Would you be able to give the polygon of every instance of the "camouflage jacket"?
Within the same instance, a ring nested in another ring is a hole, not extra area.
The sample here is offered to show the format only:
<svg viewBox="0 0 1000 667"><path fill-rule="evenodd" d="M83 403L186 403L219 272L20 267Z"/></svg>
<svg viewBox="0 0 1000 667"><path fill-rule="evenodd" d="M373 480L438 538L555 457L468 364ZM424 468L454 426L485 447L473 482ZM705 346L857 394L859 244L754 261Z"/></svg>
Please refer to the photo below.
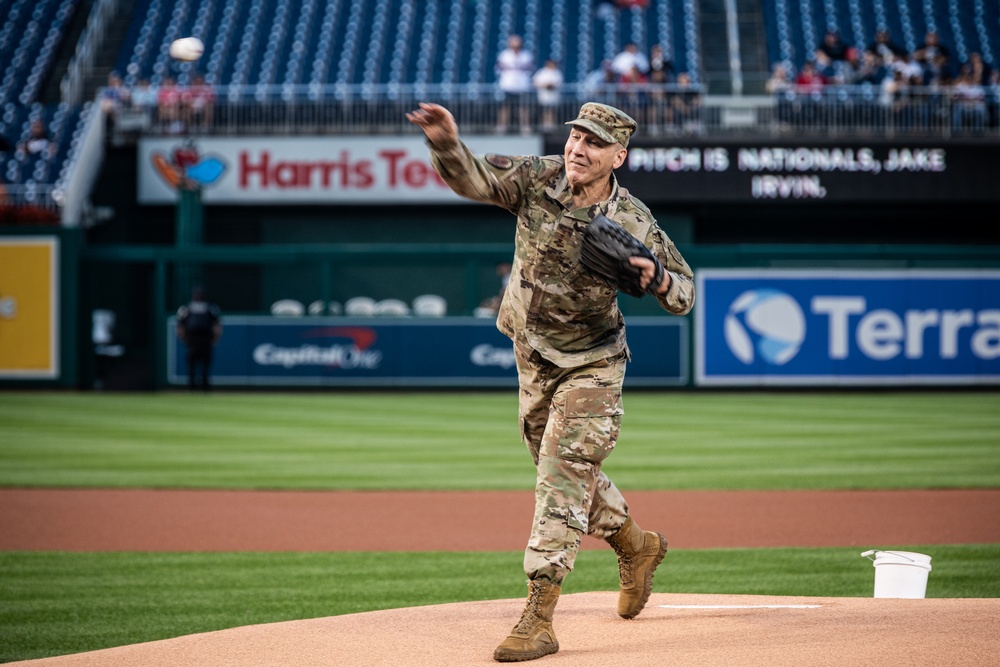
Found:
<svg viewBox="0 0 1000 667"><path fill-rule="evenodd" d="M673 243L660 228L645 205L620 187L612 174L613 191L609 200L587 208L573 209L562 156L526 157L494 155L476 156L462 143L444 150L431 145L431 162L442 178L459 195L505 208L517 217L515 248L510 280L502 300L497 325L502 332L513 339L523 341L559 367L572 368L627 352L624 320L617 302L617 291L587 272L578 259L583 230L600 211L641 240L661 260L672 281L666 295L656 295L662 308L680 316L690 311L694 302L693 273Z"/></svg>

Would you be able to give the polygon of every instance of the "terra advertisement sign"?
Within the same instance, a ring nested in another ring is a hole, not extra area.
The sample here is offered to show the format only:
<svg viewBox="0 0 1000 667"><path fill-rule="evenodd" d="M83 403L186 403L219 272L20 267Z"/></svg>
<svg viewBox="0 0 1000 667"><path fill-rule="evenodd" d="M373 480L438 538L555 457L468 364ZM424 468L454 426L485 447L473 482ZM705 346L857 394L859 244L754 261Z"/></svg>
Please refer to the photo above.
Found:
<svg viewBox="0 0 1000 667"><path fill-rule="evenodd" d="M899 271L811 270L718 270L698 271L698 301L696 307L696 382L700 385L982 384L1000 382L1000 271L979 270L959 271L905 270Z"/></svg>

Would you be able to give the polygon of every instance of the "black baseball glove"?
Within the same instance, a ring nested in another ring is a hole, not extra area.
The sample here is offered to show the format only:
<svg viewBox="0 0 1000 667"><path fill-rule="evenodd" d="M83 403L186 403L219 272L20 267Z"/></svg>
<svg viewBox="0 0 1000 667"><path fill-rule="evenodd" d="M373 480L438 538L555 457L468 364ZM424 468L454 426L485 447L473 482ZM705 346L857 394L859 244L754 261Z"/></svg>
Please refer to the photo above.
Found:
<svg viewBox="0 0 1000 667"><path fill-rule="evenodd" d="M580 256L581 262L589 272L607 282L610 286L634 297L642 297L645 293L653 294L661 284L665 276L665 269L649 249L627 231L603 215L599 213L585 230ZM654 277L644 290L641 285L642 269L629 263L630 257L644 257L653 261L656 268Z"/></svg>

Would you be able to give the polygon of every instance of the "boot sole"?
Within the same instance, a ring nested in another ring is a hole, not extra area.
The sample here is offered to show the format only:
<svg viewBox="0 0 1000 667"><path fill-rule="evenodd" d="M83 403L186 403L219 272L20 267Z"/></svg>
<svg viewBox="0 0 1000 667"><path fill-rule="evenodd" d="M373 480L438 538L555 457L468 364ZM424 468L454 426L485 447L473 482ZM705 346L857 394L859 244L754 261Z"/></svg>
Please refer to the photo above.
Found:
<svg viewBox="0 0 1000 667"><path fill-rule="evenodd" d="M663 535L658 533L660 544L660 549L654 561L652 566L647 572L644 583L643 596L634 612L627 614L618 614L625 619L633 619L643 610L652 592L652 582L655 571L662 562L667 552L668 548L667 540Z"/></svg>
<svg viewBox="0 0 1000 667"><path fill-rule="evenodd" d="M495 661L502 662L517 662L534 660L557 652L559 648L558 642L531 652L515 652L497 649L493 656Z"/></svg>

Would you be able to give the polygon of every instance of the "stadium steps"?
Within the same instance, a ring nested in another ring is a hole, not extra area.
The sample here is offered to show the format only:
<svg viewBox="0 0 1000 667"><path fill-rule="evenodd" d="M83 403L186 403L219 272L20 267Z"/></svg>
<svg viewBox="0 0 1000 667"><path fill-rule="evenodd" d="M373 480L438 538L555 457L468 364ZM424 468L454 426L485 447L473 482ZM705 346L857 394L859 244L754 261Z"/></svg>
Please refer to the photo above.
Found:
<svg viewBox="0 0 1000 667"><path fill-rule="evenodd" d="M64 35L40 92L39 101L47 105L57 104L61 98L60 85L63 77L74 54L79 40L87 23L94 0L81 0L78 5L70 21L70 25Z"/></svg>
<svg viewBox="0 0 1000 667"><path fill-rule="evenodd" d="M743 79L743 95L759 95L765 93L764 85L769 75L769 66L767 54L767 38L763 21L761 0L737 0L737 16Z"/></svg>
<svg viewBox="0 0 1000 667"><path fill-rule="evenodd" d="M114 70L122 44L133 18L134 6L131 2L121 3L119 11L109 22L105 36L96 56L93 69L84 79L83 100L93 99L99 89L107 84L108 74ZM84 18L84 25L89 17L89 10Z"/></svg>
<svg viewBox="0 0 1000 667"><path fill-rule="evenodd" d="M727 18L723 0L701 0L700 6L701 16L700 27L701 33L703 65L703 72L720 75L706 81L709 94L730 94L732 90L732 81L728 75L730 71L729 56L729 48L726 23Z"/></svg>

